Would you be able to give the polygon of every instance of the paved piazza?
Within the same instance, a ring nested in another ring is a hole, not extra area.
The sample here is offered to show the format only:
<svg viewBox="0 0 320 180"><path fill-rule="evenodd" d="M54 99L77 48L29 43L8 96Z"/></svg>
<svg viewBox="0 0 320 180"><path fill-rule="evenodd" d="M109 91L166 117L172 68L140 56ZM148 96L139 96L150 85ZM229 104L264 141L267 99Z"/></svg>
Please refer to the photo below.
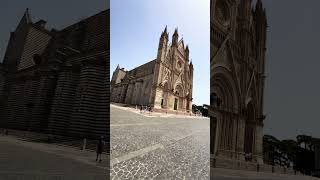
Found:
<svg viewBox="0 0 320 180"><path fill-rule="evenodd" d="M319 180L319 178L307 176L299 175L278 174L274 173L268 173L248 171L235 170L227 169L212 168L211 179L216 180Z"/></svg>
<svg viewBox="0 0 320 180"><path fill-rule="evenodd" d="M65 152L63 147L57 147L54 153L54 150L48 151L44 149L52 149L52 147L48 145L43 145L15 140L14 138L8 138L0 135L0 180L72 180L70 179L79 180L105 180L107 171L103 168L100 168L94 165L80 160L82 156L76 158L72 158ZM91 158L94 163L94 153Z"/></svg>
<svg viewBox="0 0 320 180"><path fill-rule="evenodd" d="M151 114L152 117L140 114L139 110L135 110L111 105L111 178L114 179L209 179L209 146L210 140L209 133L209 118L173 116L164 117L158 114Z"/></svg>

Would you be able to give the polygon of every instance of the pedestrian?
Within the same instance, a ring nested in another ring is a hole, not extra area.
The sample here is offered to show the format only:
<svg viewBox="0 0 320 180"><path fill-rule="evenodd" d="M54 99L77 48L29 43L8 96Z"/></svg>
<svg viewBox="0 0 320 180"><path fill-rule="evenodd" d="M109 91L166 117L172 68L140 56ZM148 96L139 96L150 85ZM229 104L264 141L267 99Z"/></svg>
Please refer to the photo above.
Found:
<svg viewBox="0 0 320 180"><path fill-rule="evenodd" d="M140 109L140 113L142 113L143 106L141 104Z"/></svg>
<svg viewBox="0 0 320 180"><path fill-rule="evenodd" d="M96 161L98 161L98 158L100 163L102 161L101 156L105 145L104 138L105 137L101 136L97 144L97 147L96 154L97 152Z"/></svg>

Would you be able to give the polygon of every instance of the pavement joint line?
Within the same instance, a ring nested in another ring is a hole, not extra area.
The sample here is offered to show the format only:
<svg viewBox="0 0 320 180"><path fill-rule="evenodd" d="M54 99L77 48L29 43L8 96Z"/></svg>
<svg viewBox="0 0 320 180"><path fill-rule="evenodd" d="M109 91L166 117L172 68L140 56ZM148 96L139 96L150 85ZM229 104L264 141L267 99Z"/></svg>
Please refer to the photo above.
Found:
<svg viewBox="0 0 320 180"><path fill-rule="evenodd" d="M147 147L136 151L130 152L127 154L117 158L112 159L110 162L110 166L112 166L119 163L124 161L129 160L138 156L139 156L143 155L160 148L164 148L164 145L160 144L152 145L154 146L149 146ZM189 134L185 136L178 138L173 138L173 140L178 141L179 141L186 138L191 136L197 133L202 132L200 131L196 131L194 132ZM175 142L171 143L169 144L172 144L177 143Z"/></svg>
<svg viewBox="0 0 320 180"><path fill-rule="evenodd" d="M193 132L184 136L176 138L173 138L173 140L178 141L182 140L193 135L197 133L201 133L203 131L197 131Z"/></svg>
<svg viewBox="0 0 320 180"><path fill-rule="evenodd" d="M147 147L136 151L130 152L127 154L117 158L115 158L111 160L110 161L110 166L112 166L119 163L124 161L129 160L138 156L141 156L155 150L160 148L164 148L164 146L163 145L159 143L159 144L154 145L150 146Z"/></svg>

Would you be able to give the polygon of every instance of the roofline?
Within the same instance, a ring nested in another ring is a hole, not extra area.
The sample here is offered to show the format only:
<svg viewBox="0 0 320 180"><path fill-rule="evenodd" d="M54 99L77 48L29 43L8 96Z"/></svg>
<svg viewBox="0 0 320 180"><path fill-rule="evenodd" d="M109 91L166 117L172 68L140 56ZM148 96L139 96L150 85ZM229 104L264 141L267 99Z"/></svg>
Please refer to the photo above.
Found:
<svg viewBox="0 0 320 180"><path fill-rule="evenodd" d="M57 31L63 31L79 23L79 22L86 21L89 19L93 18L100 15L101 14L105 13L105 12L109 13L108 12L110 13L110 9L106 9L106 10L101 11L97 13L82 20L78 21L74 23L59 30Z"/></svg>

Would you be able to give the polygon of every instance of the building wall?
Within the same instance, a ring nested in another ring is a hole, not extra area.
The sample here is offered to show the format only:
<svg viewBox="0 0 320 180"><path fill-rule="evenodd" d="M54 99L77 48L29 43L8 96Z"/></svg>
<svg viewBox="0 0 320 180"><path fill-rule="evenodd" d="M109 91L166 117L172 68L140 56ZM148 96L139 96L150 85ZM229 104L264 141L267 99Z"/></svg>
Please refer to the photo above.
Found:
<svg viewBox="0 0 320 180"><path fill-rule="evenodd" d="M26 36L25 44L22 55L20 61L19 59L18 70L26 69L35 65L33 61L33 56L36 54L42 54L47 46L51 38L51 36L47 33L39 30L31 26L28 29L27 38Z"/></svg>
<svg viewBox="0 0 320 180"><path fill-rule="evenodd" d="M112 102L123 103L134 105L143 105L147 106L150 105L149 98L150 100L150 95L152 87L153 79L153 69L152 65L155 63L147 63L146 65L142 66L131 71L126 72L125 76L123 78L123 73L120 71L124 72L120 69L118 70L120 73L118 73L115 79L122 79L124 80L120 83L116 83L112 85L111 100Z"/></svg>
<svg viewBox="0 0 320 180"><path fill-rule="evenodd" d="M171 111L175 110L182 111L187 111L191 110L192 104L193 71L193 66L191 62L189 62L189 51L188 46L185 46L183 40L178 41L178 36L177 28L172 38L172 45L168 45L168 34L166 28L161 35L156 59L134 69L129 71L126 71L118 66L116 70L114 71L111 83L111 101L114 102L135 105L143 105L150 106L156 109L162 109ZM175 108L175 98L177 101Z"/></svg>
<svg viewBox="0 0 320 180"><path fill-rule="evenodd" d="M110 55L109 50L110 45L109 43L110 11L106 10L59 31L56 30L49 33L44 27L38 27L36 23L32 23L26 12L10 42L6 53L4 67L11 67L15 66L7 75L5 81L5 92L9 93L7 97L4 101L4 106L0 107L1 126L9 128L44 132L48 133L81 137L96 138L108 134L109 102L110 87L109 70ZM13 55L17 53L14 48L22 46L21 58L20 64L15 63L20 59ZM39 54L41 59L40 64L34 64L32 58L35 54ZM17 41L17 36L22 37Z"/></svg>
<svg viewBox="0 0 320 180"><path fill-rule="evenodd" d="M5 78L5 71L3 67L3 65L4 64L0 63L0 101L2 100L4 93Z"/></svg>
<svg viewBox="0 0 320 180"><path fill-rule="evenodd" d="M99 59L89 59L83 60L83 65L81 69L80 77L78 87L76 91L76 98L73 106L73 110L71 118L71 122L69 128L69 133L78 136L94 138L107 135L107 128L108 114L107 110L108 106L106 102L108 97L108 93L107 78L109 76L106 71L106 62L107 62L105 58L101 58Z"/></svg>
<svg viewBox="0 0 320 180"><path fill-rule="evenodd" d="M80 73L80 69L75 68L71 65L66 65L61 68L57 82L57 86L55 90L55 93L51 111L51 114L49 118L49 132L53 134L59 134L63 135L67 132L70 126L70 121L72 113L74 103L76 99L76 89L78 85L79 81Z"/></svg>
<svg viewBox="0 0 320 180"><path fill-rule="evenodd" d="M211 98L216 100L211 102L210 114L216 116L215 144L214 151L215 157L220 157L243 160L246 153L253 155L253 161L256 163L262 163L262 153L263 119L264 121L263 106L264 72L266 46L266 33L267 23L265 11L263 9L261 0L257 1L256 5L252 10L252 5L250 0L238 1L232 2L220 0L213 0L211 3L211 52L211 81L210 85L211 89Z"/></svg>
<svg viewBox="0 0 320 180"><path fill-rule="evenodd" d="M108 134L109 124L107 120L109 117L109 96L110 92L109 67L110 57L108 40L109 38L108 30L104 27L109 27L109 11L103 11L103 12L84 20L77 25L73 25L61 31L60 37L62 41L66 34L75 38L67 39L65 43L81 53L76 54L72 54L64 59L66 59L61 72L58 78L57 87L50 118L50 131L54 133L62 134L66 133L73 136L92 138L96 138ZM70 109L67 112L66 108Z"/></svg>

